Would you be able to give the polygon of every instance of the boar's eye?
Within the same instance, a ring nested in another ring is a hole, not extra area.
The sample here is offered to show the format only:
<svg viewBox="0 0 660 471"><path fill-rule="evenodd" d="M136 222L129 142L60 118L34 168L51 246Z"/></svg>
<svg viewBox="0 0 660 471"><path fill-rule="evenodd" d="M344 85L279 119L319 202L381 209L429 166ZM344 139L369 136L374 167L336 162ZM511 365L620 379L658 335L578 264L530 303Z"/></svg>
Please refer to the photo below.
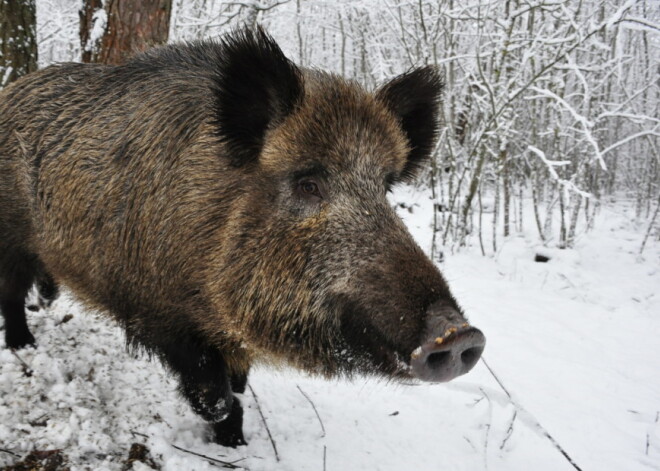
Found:
<svg viewBox="0 0 660 471"><path fill-rule="evenodd" d="M307 197L312 197L323 198L319 186L315 181L309 180L303 180L298 183L298 191L302 194Z"/></svg>

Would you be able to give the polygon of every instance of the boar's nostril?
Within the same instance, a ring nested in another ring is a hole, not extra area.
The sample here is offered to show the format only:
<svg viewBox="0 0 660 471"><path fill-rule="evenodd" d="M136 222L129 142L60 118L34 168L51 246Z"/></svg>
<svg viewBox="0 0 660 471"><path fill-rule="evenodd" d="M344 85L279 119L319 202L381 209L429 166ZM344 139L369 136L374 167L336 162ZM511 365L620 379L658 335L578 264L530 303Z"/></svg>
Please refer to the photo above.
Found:
<svg viewBox="0 0 660 471"><path fill-rule="evenodd" d="M472 347L465 350L461 353L461 359L465 368L470 369L475 365L481 356L481 354L483 351L483 347Z"/></svg>
<svg viewBox="0 0 660 471"><path fill-rule="evenodd" d="M421 380L436 382L444 382L466 373L472 369L479 359L485 346L485 337L481 331L472 327L465 327L461 329L448 329L446 335L427 342L421 346L413 353L411 363L413 374Z"/></svg>
<svg viewBox="0 0 660 471"><path fill-rule="evenodd" d="M431 369L435 369L442 368L445 363L451 361L451 351L444 351L442 352L438 352L432 353L427 357L426 362Z"/></svg>

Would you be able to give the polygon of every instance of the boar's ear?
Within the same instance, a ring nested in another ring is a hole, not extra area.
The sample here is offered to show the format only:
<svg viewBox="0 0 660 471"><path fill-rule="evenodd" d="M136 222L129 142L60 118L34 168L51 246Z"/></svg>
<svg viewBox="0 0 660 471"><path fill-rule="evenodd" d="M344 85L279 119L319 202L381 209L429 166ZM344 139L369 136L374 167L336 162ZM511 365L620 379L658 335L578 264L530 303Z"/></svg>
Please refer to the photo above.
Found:
<svg viewBox="0 0 660 471"><path fill-rule="evenodd" d="M214 88L216 111L215 121L220 138L226 145L232 165L241 166L257 159L262 149L265 133L282 122L294 109L302 98L303 90L303 82L300 70L286 58L274 39L260 28L252 29L247 28L232 33L223 39L219 66L215 78Z"/></svg>
<svg viewBox="0 0 660 471"><path fill-rule="evenodd" d="M400 178L404 180L411 180L433 151L438 134L440 105L444 86L444 80L439 70L431 66L416 69L399 76L384 85L377 91L376 95L394 114L398 119L407 138L411 149L405 166Z"/></svg>

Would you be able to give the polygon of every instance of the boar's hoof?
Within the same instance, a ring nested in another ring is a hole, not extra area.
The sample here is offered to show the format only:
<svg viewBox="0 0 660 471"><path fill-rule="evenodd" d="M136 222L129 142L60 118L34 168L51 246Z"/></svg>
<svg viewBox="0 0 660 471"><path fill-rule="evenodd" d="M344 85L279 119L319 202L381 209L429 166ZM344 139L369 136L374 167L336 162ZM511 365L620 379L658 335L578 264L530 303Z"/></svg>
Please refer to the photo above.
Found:
<svg viewBox="0 0 660 471"><path fill-rule="evenodd" d="M230 376L231 389L233 393L237 393L242 394L245 392L247 384L247 374L236 374Z"/></svg>
<svg viewBox="0 0 660 471"><path fill-rule="evenodd" d="M239 446L243 446L247 445L241 430L231 431L225 430L227 429L223 427L223 423L214 424L214 442L222 446L227 447L235 448Z"/></svg>
<svg viewBox="0 0 660 471"><path fill-rule="evenodd" d="M238 399L234 398L232 406L232 411L226 419L213 424L214 441L222 446L234 448L241 446L247 445L242 429L243 417L243 411Z"/></svg>
<svg viewBox="0 0 660 471"><path fill-rule="evenodd" d="M12 349L21 349L28 346L35 346L35 339L29 330L25 329L20 331L6 331L5 339L6 347Z"/></svg>

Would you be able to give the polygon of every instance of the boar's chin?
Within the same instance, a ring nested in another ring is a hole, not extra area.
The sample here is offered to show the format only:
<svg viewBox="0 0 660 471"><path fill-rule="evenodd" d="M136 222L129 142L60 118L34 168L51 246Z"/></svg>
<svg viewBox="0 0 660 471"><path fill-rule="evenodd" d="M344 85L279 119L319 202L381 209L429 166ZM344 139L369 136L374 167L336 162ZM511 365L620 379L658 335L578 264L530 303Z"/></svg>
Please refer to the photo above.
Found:
<svg viewBox="0 0 660 471"><path fill-rule="evenodd" d="M414 379L411 367L409 363L403 360L404 357L397 352L377 351L375 353L364 349L362 345L358 348L341 341L333 353L333 361L336 366L335 375L351 379L358 375L382 377L388 380L410 380Z"/></svg>

